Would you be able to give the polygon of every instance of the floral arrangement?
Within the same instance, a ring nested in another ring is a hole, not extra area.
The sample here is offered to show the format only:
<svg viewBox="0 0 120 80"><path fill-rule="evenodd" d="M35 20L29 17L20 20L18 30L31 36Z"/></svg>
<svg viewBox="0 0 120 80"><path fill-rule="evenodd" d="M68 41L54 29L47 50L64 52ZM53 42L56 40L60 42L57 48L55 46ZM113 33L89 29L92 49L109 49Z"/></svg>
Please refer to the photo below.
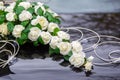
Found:
<svg viewBox="0 0 120 80"><path fill-rule="evenodd" d="M50 45L49 52L50 55L55 54L61 54L65 60L70 62L71 64L72 65L77 68L84 67L86 71L91 71L93 66L92 63L93 57L91 56L88 58L86 58L86 56L84 52L83 53L83 48L80 42L78 41L70 41L70 35L66 32L61 30L59 26L60 22L59 15L53 11L46 5L40 2L33 2L31 3L24 0L18 0L15 2L6 7L3 2L0 2L0 35L8 40L10 39L15 40L20 44L18 45L23 45L28 42L32 42L34 46L37 46L42 44L45 45Z"/></svg>

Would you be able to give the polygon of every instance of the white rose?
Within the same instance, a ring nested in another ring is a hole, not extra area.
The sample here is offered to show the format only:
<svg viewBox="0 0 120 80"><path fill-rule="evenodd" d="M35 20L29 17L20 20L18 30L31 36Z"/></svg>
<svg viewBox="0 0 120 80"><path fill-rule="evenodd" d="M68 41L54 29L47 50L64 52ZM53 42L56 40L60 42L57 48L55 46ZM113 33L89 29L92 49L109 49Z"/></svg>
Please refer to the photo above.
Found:
<svg viewBox="0 0 120 80"><path fill-rule="evenodd" d="M72 52L78 53L82 51L83 49L82 44L81 46L80 42L76 41L74 41L71 43L72 47Z"/></svg>
<svg viewBox="0 0 120 80"><path fill-rule="evenodd" d="M21 37L21 33L25 28L21 25L15 25L14 29L13 30L12 35L17 38Z"/></svg>
<svg viewBox="0 0 120 80"><path fill-rule="evenodd" d="M4 10L7 12L13 12L15 10L13 10L16 4L16 2L12 2L14 3L10 4L10 6L9 6Z"/></svg>
<svg viewBox="0 0 120 80"><path fill-rule="evenodd" d="M41 26L42 30L46 30L48 26L48 22L46 18L42 16L37 16L37 20L38 22Z"/></svg>
<svg viewBox="0 0 120 80"><path fill-rule="evenodd" d="M50 47L54 49L56 49L57 45L63 40L57 36L53 36L50 43Z"/></svg>
<svg viewBox="0 0 120 80"><path fill-rule="evenodd" d="M42 3L38 2L40 3L33 8L35 8L35 12L37 15L37 11L40 7L42 9L45 14L46 11Z"/></svg>
<svg viewBox="0 0 120 80"><path fill-rule="evenodd" d="M39 24L38 23L37 19L33 19L31 22L31 24L35 26L35 25Z"/></svg>
<svg viewBox="0 0 120 80"><path fill-rule="evenodd" d="M71 44L68 42L61 42L56 46L60 49L60 53L63 55L66 55L70 52L71 48Z"/></svg>
<svg viewBox="0 0 120 80"><path fill-rule="evenodd" d="M73 65L75 65L73 66L78 68L83 65L85 60L84 61L84 57L80 57L82 56L78 54L74 54L69 58L69 62Z"/></svg>
<svg viewBox="0 0 120 80"><path fill-rule="evenodd" d="M62 39L69 40L70 39L70 35L67 33L63 31L59 31L57 34L59 38L60 37Z"/></svg>
<svg viewBox="0 0 120 80"><path fill-rule="evenodd" d="M86 70L87 71L91 71L92 69L92 65L93 67L92 62L88 62L84 65Z"/></svg>
<svg viewBox="0 0 120 80"><path fill-rule="evenodd" d="M43 6L43 3L40 2L36 3L40 6Z"/></svg>
<svg viewBox="0 0 120 80"><path fill-rule="evenodd" d="M6 14L6 19L9 21L15 21L15 16L16 14L12 12Z"/></svg>
<svg viewBox="0 0 120 80"><path fill-rule="evenodd" d="M91 56L87 59L89 62L92 62L94 58L95 57Z"/></svg>
<svg viewBox="0 0 120 80"><path fill-rule="evenodd" d="M78 53L73 52L73 54L78 54L82 57L85 57L86 56L84 52L82 51L81 51Z"/></svg>
<svg viewBox="0 0 120 80"><path fill-rule="evenodd" d="M54 32L55 27L56 28L60 28L59 27L56 23L51 23L53 22L49 23L48 28L49 33L50 32Z"/></svg>
<svg viewBox="0 0 120 80"><path fill-rule="evenodd" d="M0 6L4 6L4 3L2 2L0 2Z"/></svg>
<svg viewBox="0 0 120 80"><path fill-rule="evenodd" d="M4 35L7 35L8 34L8 30L7 25L8 24L4 23L0 25L0 33Z"/></svg>
<svg viewBox="0 0 120 80"><path fill-rule="evenodd" d="M4 6L0 6L0 10L4 11L3 10L6 8Z"/></svg>
<svg viewBox="0 0 120 80"><path fill-rule="evenodd" d="M86 71L91 71L92 70L92 66L93 66L92 62L94 58L95 57L91 56L87 59L87 63L83 66L85 66Z"/></svg>
<svg viewBox="0 0 120 80"><path fill-rule="evenodd" d="M25 8L26 9L30 8L31 6L30 2L21 2L21 4L20 2L18 6L21 6Z"/></svg>
<svg viewBox="0 0 120 80"><path fill-rule="evenodd" d="M31 27L29 34L28 33L28 37L31 41L35 41L39 38L41 30L37 27L33 27L32 29Z"/></svg>
<svg viewBox="0 0 120 80"><path fill-rule="evenodd" d="M51 38L51 34L48 32L43 32L45 31L41 32L41 34L40 34L42 39L44 43L44 44L48 44L50 42Z"/></svg>
<svg viewBox="0 0 120 80"><path fill-rule="evenodd" d="M22 21L28 20L32 19L32 14L28 11L24 10L24 12L23 10L19 16L19 20Z"/></svg>

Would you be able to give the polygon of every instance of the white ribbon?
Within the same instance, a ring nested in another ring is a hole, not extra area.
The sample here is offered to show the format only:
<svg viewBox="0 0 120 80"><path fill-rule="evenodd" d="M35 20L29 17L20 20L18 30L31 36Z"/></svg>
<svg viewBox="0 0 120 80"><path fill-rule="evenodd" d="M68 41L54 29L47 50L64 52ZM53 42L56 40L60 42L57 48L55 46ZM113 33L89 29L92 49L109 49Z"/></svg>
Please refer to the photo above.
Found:
<svg viewBox="0 0 120 80"><path fill-rule="evenodd" d="M18 54L19 48L20 48L19 45L16 41L13 40L1 40L0 43L5 43L2 46L0 46L0 55L1 53L6 52L6 54L8 54L8 60L3 60L3 59L0 59L0 67L4 68L8 64L10 63L10 61L12 61L15 57ZM11 46L11 49L13 48L13 51L7 49L4 49L7 46L8 43ZM16 44L16 46L14 44ZM17 47L16 47L17 46Z"/></svg>

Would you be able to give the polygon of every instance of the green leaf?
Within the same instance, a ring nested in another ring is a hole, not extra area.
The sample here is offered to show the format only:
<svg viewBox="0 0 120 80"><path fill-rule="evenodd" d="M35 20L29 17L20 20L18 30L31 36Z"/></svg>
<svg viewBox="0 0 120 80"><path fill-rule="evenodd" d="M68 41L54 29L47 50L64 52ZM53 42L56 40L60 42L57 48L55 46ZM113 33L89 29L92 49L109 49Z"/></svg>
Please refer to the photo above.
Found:
<svg viewBox="0 0 120 80"><path fill-rule="evenodd" d="M21 22L21 26L22 25L25 27L28 25L29 21L28 20L26 21Z"/></svg>
<svg viewBox="0 0 120 80"><path fill-rule="evenodd" d="M54 34L57 35L57 31L58 32L61 30L59 28L55 28L54 30Z"/></svg>
<svg viewBox="0 0 120 80"><path fill-rule="evenodd" d="M83 65L85 65L87 62L87 58L84 58L84 60L85 60Z"/></svg>
<svg viewBox="0 0 120 80"><path fill-rule="evenodd" d="M4 23L5 19L5 15L0 15L0 24Z"/></svg>
<svg viewBox="0 0 120 80"><path fill-rule="evenodd" d="M54 22L54 18L51 13L50 13L47 11L44 16L47 17L48 21L50 22Z"/></svg>
<svg viewBox="0 0 120 80"><path fill-rule="evenodd" d="M27 33L22 32L21 34L21 38L19 39L26 40L28 38L27 35Z"/></svg>
<svg viewBox="0 0 120 80"><path fill-rule="evenodd" d="M32 2L32 5L35 6L37 5L37 2Z"/></svg>
<svg viewBox="0 0 120 80"><path fill-rule="evenodd" d="M69 59L73 53L72 52L71 50L68 55L63 56L66 61L69 61Z"/></svg>
<svg viewBox="0 0 120 80"><path fill-rule="evenodd" d="M29 32L30 28L32 28L32 26L33 25L29 24L24 31L25 33Z"/></svg>
<svg viewBox="0 0 120 80"><path fill-rule="evenodd" d="M33 15L33 19L36 19L37 16L34 14Z"/></svg>
<svg viewBox="0 0 120 80"><path fill-rule="evenodd" d="M55 54L59 54L60 52L59 48L53 49L50 47L49 48L49 55Z"/></svg>
<svg viewBox="0 0 120 80"><path fill-rule="evenodd" d="M46 10L47 8L48 10L49 6L45 5L43 5Z"/></svg>
<svg viewBox="0 0 120 80"><path fill-rule="evenodd" d="M8 22L7 26L10 33L11 32L12 32L14 28L14 23L12 22Z"/></svg>
<svg viewBox="0 0 120 80"><path fill-rule="evenodd" d="M25 11L24 7L20 6L16 6L18 7L15 9L16 14L19 15L24 9Z"/></svg>
<svg viewBox="0 0 120 80"><path fill-rule="evenodd" d="M44 45L44 42L40 36L38 39L38 40L40 43Z"/></svg>
<svg viewBox="0 0 120 80"><path fill-rule="evenodd" d="M17 42L21 45L22 45L26 42L25 41L19 38L17 38Z"/></svg>
<svg viewBox="0 0 120 80"><path fill-rule="evenodd" d="M70 42L70 40L66 40L64 39L61 41L66 42Z"/></svg>
<svg viewBox="0 0 120 80"><path fill-rule="evenodd" d="M32 7L28 8L27 11L29 11L32 15L34 12L34 8Z"/></svg>
<svg viewBox="0 0 120 80"><path fill-rule="evenodd" d="M38 15L42 16L43 14L43 10L40 8L38 8L37 11Z"/></svg>
<svg viewBox="0 0 120 80"><path fill-rule="evenodd" d="M54 23L60 24L62 22L60 20L56 18L55 20L54 18Z"/></svg>
<svg viewBox="0 0 120 80"><path fill-rule="evenodd" d="M41 25L39 23L35 26L38 27L40 29L42 29Z"/></svg>
<svg viewBox="0 0 120 80"><path fill-rule="evenodd" d="M33 44L34 46L38 46L38 44L39 46L38 41L34 41Z"/></svg>
<svg viewBox="0 0 120 80"><path fill-rule="evenodd" d="M18 4L19 3L27 0L16 0Z"/></svg>

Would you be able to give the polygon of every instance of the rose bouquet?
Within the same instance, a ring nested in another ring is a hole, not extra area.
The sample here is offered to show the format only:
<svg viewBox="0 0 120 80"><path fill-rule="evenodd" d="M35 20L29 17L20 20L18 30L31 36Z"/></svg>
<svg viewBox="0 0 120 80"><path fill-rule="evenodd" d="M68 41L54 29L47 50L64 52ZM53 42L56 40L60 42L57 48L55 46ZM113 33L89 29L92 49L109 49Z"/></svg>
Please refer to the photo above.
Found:
<svg viewBox="0 0 120 80"><path fill-rule="evenodd" d="M4 6L3 2L0 2L0 33L2 37L9 40L10 39L15 40L20 44L18 45L23 45L28 42L33 43L34 46L37 46L42 44L45 45L49 45L49 53L50 55L55 54L61 54L65 60L70 62L73 66L78 68L83 67L84 67L86 71L91 71L92 67L92 62L93 58L92 56L88 58L85 57L85 52L84 54L83 49L81 43L77 41L70 41L70 35L66 32L61 30L59 26L60 22L59 15L53 11L46 5L40 2L33 2L31 3L24 0L16 0L18 1L14 2L8 6Z"/></svg>

